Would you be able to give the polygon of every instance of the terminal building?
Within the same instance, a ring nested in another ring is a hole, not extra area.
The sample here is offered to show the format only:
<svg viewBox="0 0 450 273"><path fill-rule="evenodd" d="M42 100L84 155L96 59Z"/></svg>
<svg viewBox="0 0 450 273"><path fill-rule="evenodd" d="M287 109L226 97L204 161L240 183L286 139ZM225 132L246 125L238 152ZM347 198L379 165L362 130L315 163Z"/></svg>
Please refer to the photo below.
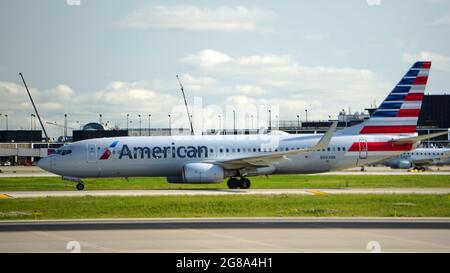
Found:
<svg viewBox="0 0 450 273"><path fill-rule="evenodd" d="M9 162L16 164L32 164L39 157L45 156L64 144L64 139L60 138L60 142L44 143L41 130L0 130L0 163ZM418 134L425 134L448 131L450 127L450 95L444 94L442 95L425 95L423 100L417 128ZM86 124L81 130L73 130L73 136L65 139L66 140L80 141L86 139L106 137L135 136L190 135L190 128L161 128L119 129L107 130L102 124L94 122ZM290 133L322 133L326 131L331 124L333 120L311 121L302 121L298 119L294 120L281 120L268 123L266 128L261 131L254 129L225 129L221 130L213 129L204 130L204 134L249 134L266 133L271 131L278 130ZM341 111L338 116L338 129L354 125L362 122L369 117L376 108L369 108L362 112L358 112L351 114ZM425 142L423 146L439 146L437 147L449 146L450 134Z"/></svg>

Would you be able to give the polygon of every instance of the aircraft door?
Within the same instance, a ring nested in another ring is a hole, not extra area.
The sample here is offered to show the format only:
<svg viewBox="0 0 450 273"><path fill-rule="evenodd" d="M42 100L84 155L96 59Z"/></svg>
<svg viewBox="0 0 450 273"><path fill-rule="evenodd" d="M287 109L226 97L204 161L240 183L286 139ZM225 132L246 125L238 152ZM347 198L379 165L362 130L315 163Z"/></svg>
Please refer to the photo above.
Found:
<svg viewBox="0 0 450 273"><path fill-rule="evenodd" d="M368 147L367 140L365 139L359 139L359 158L362 159L367 159L368 155Z"/></svg>
<svg viewBox="0 0 450 273"><path fill-rule="evenodd" d="M95 143L91 143L87 144L87 162L90 163L96 163L97 161L97 148Z"/></svg>

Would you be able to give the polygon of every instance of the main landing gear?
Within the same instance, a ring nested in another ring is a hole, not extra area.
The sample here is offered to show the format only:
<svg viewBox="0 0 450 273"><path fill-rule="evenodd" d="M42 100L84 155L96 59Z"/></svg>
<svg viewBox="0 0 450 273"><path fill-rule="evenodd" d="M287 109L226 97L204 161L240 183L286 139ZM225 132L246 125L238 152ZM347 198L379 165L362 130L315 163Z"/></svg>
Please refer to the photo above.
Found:
<svg viewBox="0 0 450 273"><path fill-rule="evenodd" d="M84 189L84 184L83 183L79 183L76 185L76 189L80 191Z"/></svg>
<svg viewBox="0 0 450 273"><path fill-rule="evenodd" d="M422 166L415 166L409 170L407 171L412 172L422 172L426 171L426 168Z"/></svg>
<svg viewBox="0 0 450 273"><path fill-rule="evenodd" d="M242 177L239 179L235 177L230 177L227 182L227 186L231 189L238 189L236 188L245 189L249 189L251 185L251 184L250 180L245 177Z"/></svg>

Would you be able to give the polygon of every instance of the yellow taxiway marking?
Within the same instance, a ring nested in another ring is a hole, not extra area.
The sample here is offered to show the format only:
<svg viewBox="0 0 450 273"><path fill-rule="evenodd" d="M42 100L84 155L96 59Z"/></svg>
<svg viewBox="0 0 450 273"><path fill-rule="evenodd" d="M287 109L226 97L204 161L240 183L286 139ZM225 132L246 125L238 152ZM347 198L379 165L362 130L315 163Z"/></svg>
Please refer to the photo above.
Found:
<svg viewBox="0 0 450 273"><path fill-rule="evenodd" d="M0 199L3 199L10 198L12 197L6 194L0 194Z"/></svg>
<svg viewBox="0 0 450 273"><path fill-rule="evenodd" d="M306 190L306 191L315 195L327 195L327 193L317 190L311 189L310 190Z"/></svg>

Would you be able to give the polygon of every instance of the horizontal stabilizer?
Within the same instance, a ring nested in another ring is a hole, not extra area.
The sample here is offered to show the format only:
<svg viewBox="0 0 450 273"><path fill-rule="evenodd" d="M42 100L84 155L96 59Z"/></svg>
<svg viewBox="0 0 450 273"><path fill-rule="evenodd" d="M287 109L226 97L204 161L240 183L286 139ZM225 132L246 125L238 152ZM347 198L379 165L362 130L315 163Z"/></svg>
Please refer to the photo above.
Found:
<svg viewBox="0 0 450 273"><path fill-rule="evenodd" d="M440 133L435 133L413 137L402 138L390 141L396 144L414 143L420 141L429 139L443 135L448 134L448 132L438 132Z"/></svg>

